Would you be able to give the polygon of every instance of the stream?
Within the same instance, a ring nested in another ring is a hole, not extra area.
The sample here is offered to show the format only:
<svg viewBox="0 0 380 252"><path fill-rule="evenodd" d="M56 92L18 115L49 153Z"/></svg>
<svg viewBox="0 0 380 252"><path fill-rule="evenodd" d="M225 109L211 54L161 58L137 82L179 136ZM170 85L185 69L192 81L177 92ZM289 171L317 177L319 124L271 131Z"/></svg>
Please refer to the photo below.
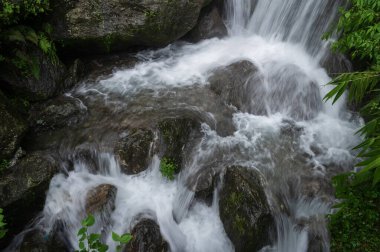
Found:
<svg viewBox="0 0 380 252"><path fill-rule="evenodd" d="M48 233L59 224L67 242L74 249L78 248L77 232L84 218L87 192L98 185L109 184L117 188L114 209L96 215L97 222L91 231L103 234L103 241L110 246L110 251L116 251L111 236L111 231L118 233L130 232L137 220L143 217L155 220L172 252L181 251L236 251L220 219L219 198L223 183L219 183L213 188L212 201L208 204L198 198L188 183L211 167L216 171L221 182L227 166L243 166L261 173L265 193L275 224L275 231L270 235L273 242L260 250L285 252L312 251L310 237L318 237L324 251L329 251L329 240L325 217L330 212L335 200L330 180L333 175L353 169L356 154L350 149L361 141L355 133L362 123L361 119L346 108L345 99L340 99L335 105L321 100L331 88L325 84L331 79L320 63L329 53L329 41L322 41L321 37L337 20L339 1L321 0L226 0L225 19L229 34L226 38L204 40L198 43L177 42L159 50L144 50L133 55L137 63L130 67L115 68L111 74L100 75L77 84L66 96L76 98L87 115L85 121L73 128L61 130L39 140L41 147L48 139L59 145L62 172L52 178L43 211L30 228L38 228ZM186 146L182 168L173 181L163 177L160 171L161 154L154 151L156 142L150 146L152 157L145 171L132 175L124 174L112 144L129 128L149 127L164 118L177 118L188 117L199 123L199 130ZM243 61L251 63L255 70L230 100L225 98L226 87L222 87L221 95L216 95L210 87L210 81L219 70ZM79 150L90 154L91 158L84 159L74 155Z"/></svg>

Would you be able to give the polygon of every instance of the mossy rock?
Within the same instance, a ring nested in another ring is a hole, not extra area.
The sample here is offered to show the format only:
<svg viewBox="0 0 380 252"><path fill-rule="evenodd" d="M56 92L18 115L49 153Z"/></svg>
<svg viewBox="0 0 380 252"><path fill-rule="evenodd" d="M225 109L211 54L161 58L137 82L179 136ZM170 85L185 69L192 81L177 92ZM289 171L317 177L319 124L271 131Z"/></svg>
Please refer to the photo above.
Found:
<svg viewBox="0 0 380 252"><path fill-rule="evenodd" d="M0 175L0 208L3 208L6 218L8 232L6 237L0 241L0 248L4 246L16 234L22 230L43 208L45 201L51 178L55 175L58 170L58 165L53 158L41 152L36 152L27 155L23 158L15 165L7 169L4 173Z"/></svg>
<svg viewBox="0 0 380 252"><path fill-rule="evenodd" d="M115 148L115 152L117 155L123 172L127 174L137 174L147 169L152 157L150 152L152 143L154 139L154 134L150 129L133 129L129 131L126 135L120 139Z"/></svg>
<svg viewBox="0 0 380 252"><path fill-rule="evenodd" d="M194 135L199 127L199 123L194 120L186 118L176 118L172 119L166 119L158 123L158 128L160 132L161 138L163 143L161 147L160 152L162 152L162 157L169 161L175 165L176 169L175 173L178 173L182 167L184 150L186 145Z"/></svg>
<svg viewBox="0 0 380 252"><path fill-rule="evenodd" d="M224 185L220 193L220 202L219 200L220 216L226 232L234 245L237 252L242 251L258 251L263 247L271 243L271 233L274 227L274 220L270 210L264 190L261 182L260 175L257 171L244 167L235 166L228 167L224 179Z"/></svg>
<svg viewBox="0 0 380 252"><path fill-rule="evenodd" d="M0 125L0 161L11 158L18 147L21 140L28 128L26 123L12 106L9 101L0 90L0 118L1 116Z"/></svg>
<svg viewBox="0 0 380 252"><path fill-rule="evenodd" d="M164 46L182 37L195 26L201 10L211 0L190 0L186 1L168 0L127 0L112 0L108 1L90 0L69 0L65 1L57 0L52 0L52 4L53 14L50 21L53 25L55 38L63 44L64 48L83 53L106 52L124 50L132 46L148 46L159 47Z"/></svg>

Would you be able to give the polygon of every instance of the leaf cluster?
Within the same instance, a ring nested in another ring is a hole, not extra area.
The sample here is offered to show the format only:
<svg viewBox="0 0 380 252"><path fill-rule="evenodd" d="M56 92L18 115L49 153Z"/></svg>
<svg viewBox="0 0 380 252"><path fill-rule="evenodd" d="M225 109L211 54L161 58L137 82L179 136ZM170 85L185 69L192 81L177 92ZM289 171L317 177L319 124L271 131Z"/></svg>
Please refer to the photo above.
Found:
<svg viewBox="0 0 380 252"><path fill-rule="evenodd" d="M175 165L174 161L171 161L173 160L167 158L163 158L161 161L160 166L160 170L163 176L169 179L170 180L174 180L174 176L175 172L177 169Z"/></svg>
<svg viewBox="0 0 380 252"><path fill-rule="evenodd" d="M82 227L77 233L79 240L79 250L75 252L105 252L109 249L108 245L101 243L101 234L91 233L90 235L87 229L95 224L95 219L93 215L88 215L82 222ZM118 243L117 247L117 251L121 251L123 245L129 243L133 238L131 234L128 233L121 235L116 234L118 233L112 232L112 240Z"/></svg>
<svg viewBox="0 0 380 252"><path fill-rule="evenodd" d="M4 237L7 231L5 228L6 224L4 221L5 221L4 219L3 210L4 209L0 208L0 239Z"/></svg>

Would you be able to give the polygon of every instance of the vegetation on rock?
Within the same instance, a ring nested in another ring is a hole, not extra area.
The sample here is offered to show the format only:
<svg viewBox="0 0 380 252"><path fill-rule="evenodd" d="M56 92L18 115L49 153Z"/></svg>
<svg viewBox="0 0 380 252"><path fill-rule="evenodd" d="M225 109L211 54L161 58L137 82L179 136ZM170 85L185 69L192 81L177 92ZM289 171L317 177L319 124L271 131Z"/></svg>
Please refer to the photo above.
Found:
<svg viewBox="0 0 380 252"><path fill-rule="evenodd" d="M163 176L169 179L170 180L174 180L174 175L177 168L172 160L165 158L164 157L161 161L160 166L160 170Z"/></svg>
<svg viewBox="0 0 380 252"><path fill-rule="evenodd" d="M0 239L4 237L7 231L5 228L6 224L4 221L5 221L4 219L3 210L4 209L0 208Z"/></svg>
<svg viewBox="0 0 380 252"><path fill-rule="evenodd" d="M380 153L380 46L380 0L351 0L351 5L349 9L341 11L341 17L338 24L338 28L341 33L340 39L333 44L333 48L349 55L359 67L358 71L342 74L329 83L336 86L326 95L325 100L332 99L334 104L344 93L348 89L348 101L355 103L361 107L361 114L367 122L358 132L364 139L362 143L354 148L359 151L358 157L361 161L357 165L361 170L357 173L351 173L340 175L334 178L334 185L336 189L336 196L343 201L335 206L338 211L330 216L331 251L379 251L380 247L379 233L380 233Z"/></svg>

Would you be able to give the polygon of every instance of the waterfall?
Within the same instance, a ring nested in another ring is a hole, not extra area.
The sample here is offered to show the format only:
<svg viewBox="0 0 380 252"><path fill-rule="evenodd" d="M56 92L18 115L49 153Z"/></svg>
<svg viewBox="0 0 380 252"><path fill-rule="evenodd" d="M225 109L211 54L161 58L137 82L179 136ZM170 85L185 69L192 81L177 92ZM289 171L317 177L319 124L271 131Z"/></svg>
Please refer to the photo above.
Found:
<svg viewBox="0 0 380 252"><path fill-rule="evenodd" d="M61 141L61 157L65 165L70 164L70 168L55 176L51 182L44 209L36 226L48 233L60 222L69 244L74 248L79 247L76 234L85 215L86 193L100 184L109 184L117 188L114 211L108 211L105 216L97 216L99 221L92 231L102 233L102 239L114 250L110 230L120 233L130 232L138 216L148 216L159 224L161 233L173 252L234 251L234 246L226 233L219 215L218 198L221 185L215 188L211 205L198 201L188 186L188 181L201 172L210 167L221 170L230 165L242 165L257 170L265 180L265 193L275 219L276 233L272 238L273 242L261 250L282 252L307 251L313 246L313 237L320 241L323 251L329 251L329 243L324 216L329 213L334 199L329 187L329 180L334 173L350 170L355 160L355 154L350 151L360 140L355 134L362 121L345 109L344 98L334 105L322 102L322 98L330 89L325 85L331 79L320 65L320 60L327 51L327 42L320 40L322 34L328 31L337 19L340 1L319 0L226 0L225 7L229 36L225 38L204 40L196 44L176 43L161 49L141 51L135 55L139 62L132 68L120 69L109 75L82 82L70 91L70 95L80 100L91 113L87 121L73 132L57 136L57 141ZM136 175L124 175L113 149L108 146L111 139L118 137L121 129L166 117L191 115L201 122L200 138L193 142L187 153L183 168L175 180L169 181L160 174L160 155L155 155L145 171ZM209 81L216 69L221 69L244 60L252 63L256 71L237 92L240 96L235 98L241 106L233 106L210 91ZM89 159L81 159L72 153L85 145ZM314 197L307 197L311 190Z"/></svg>

